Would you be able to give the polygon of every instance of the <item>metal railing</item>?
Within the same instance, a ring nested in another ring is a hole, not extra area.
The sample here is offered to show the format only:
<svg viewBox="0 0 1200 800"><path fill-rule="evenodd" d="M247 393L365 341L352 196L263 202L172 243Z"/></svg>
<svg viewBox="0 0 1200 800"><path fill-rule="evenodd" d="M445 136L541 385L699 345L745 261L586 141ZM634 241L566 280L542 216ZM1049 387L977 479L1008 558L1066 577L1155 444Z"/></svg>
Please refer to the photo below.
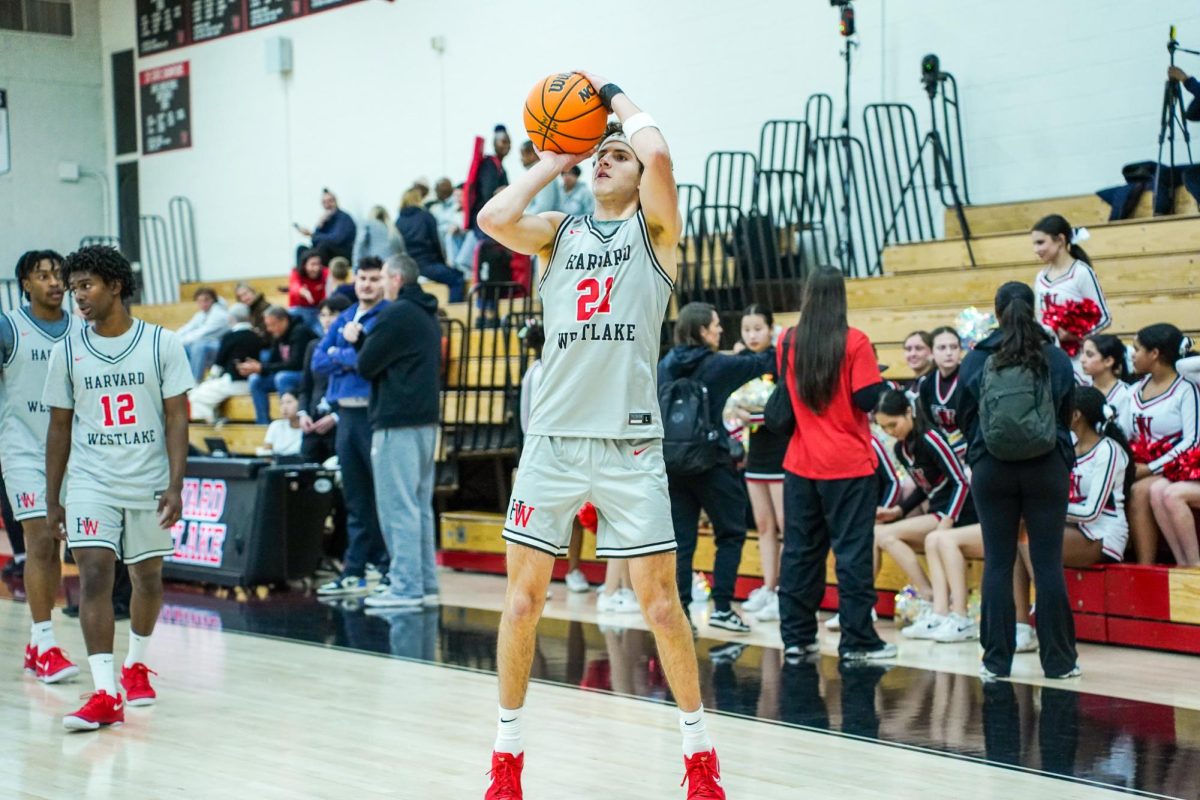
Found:
<svg viewBox="0 0 1200 800"><path fill-rule="evenodd" d="M174 303L179 301L179 273L174 260L174 254L166 221L160 215L141 215L140 220L141 250L140 270L142 283L141 303L148 304Z"/></svg>
<svg viewBox="0 0 1200 800"><path fill-rule="evenodd" d="M173 260L181 280L185 282L199 282L200 275L194 220L194 211L190 200L183 196L176 196L171 198L168 204L168 212Z"/></svg>

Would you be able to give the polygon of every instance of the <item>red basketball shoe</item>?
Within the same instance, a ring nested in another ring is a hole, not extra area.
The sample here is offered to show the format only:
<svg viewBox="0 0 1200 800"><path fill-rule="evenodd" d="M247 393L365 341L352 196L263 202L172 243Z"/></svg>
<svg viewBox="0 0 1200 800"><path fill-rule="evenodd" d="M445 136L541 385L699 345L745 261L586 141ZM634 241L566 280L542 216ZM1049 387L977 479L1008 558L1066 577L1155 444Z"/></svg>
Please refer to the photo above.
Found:
<svg viewBox="0 0 1200 800"><path fill-rule="evenodd" d="M124 722L124 704L119 693L115 698L104 691L97 691L87 697L87 701L81 709L63 718L63 727L70 731L92 731L106 725L116 725Z"/></svg>
<svg viewBox="0 0 1200 800"><path fill-rule="evenodd" d="M523 800L523 795L521 787L521 774L523 767L524 753L515 756L505 753L492 752L492 766L489 774L492 780L484 796L484 800Z"/></svg>
<svg viewBox="0 0 1200 800"><path fill-rule="evenodd" d="M37 659L37 676L43 683L52 684L70 679L79 674L79 668L67 658L64 652L58 647L54 647L39 655Z"/></svg>
<svg viewBox="0 0 1200 800"><path fill-rule="evenodd" d="M156 693L149 681L149 674L158 674L147 667L144 663L138 662L129 667L122 666L120 682L125 691L128 705L136 707L150 705L156 703Z"/></svg>
<svg viewBox="0 0 1200 800"><path fill-rule="evenodd" d="M23 668L25 673L33 676L37 676L37 647L32 644L28 644L25 650L24 664Z"/></svg>
<svg viewBox="0 0 1200 800"><path fill-rule="evenodd" d="M726 794L720 783L719 761L715 749L708 752L698 753L691 757L684 757L686 775L680 786L686 783L688 787L687 796L688 800L725 800Z"/></svg>

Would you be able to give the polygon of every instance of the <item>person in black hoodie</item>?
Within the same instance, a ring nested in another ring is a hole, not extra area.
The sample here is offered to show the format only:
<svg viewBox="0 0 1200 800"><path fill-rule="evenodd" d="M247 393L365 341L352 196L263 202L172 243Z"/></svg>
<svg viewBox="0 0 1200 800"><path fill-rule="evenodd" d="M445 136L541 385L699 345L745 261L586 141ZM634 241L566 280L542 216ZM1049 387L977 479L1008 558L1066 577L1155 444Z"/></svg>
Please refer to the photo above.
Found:
<svg viewBox="0 0 1200 800"><path fill-rule="evenodd" d="M714 611L709 620L709 625L737 632L747 632L751 629L731 607L746 530L748 495L728 457L719 459L716 465L699 474L676 475L667 470L674 531L677 543L677 582L685 611L691 602L693 556L696 549L700 509L706 512L713 525L716 548L712 594ZM689 377L704 385L707 390L711 418L718 421L730 395L749 380L775 371L774 347L757 354L747 350L733 355L717 353L723 328L715 309L707 303L689 303L681 309L675 327L675 345L659 364L658 384L660 388L680 378ZM728 449L723 436L715 447Z"/></svg>
<svg viewBox="0 0 1200 800"><path fill-rule="evenodd" d="M269 393L274 392L298 392L304 368L304 356L309 342L317 335L301 318L290 315L286 309L278 306L270 306L264 314L264 324L273 341L266 360L246 359L237 364L237 373L248 379L256 416L256 424L264 425L270 423L269 404Z"/></svg>
<svg viewBox="0 0 1200 800"><path fill-rule="evenodd" d="M375 325L356 342L358 374L371 381L369 413L373 431L372 455L377 513L391 558L389 591L368 597L365 602L371 607L409 607L438 604L433 509L437 431L440 417L439 400L441 345L441 328L437 318L437 299L419 288L419 265L408 255L391 256L386 264L385 291L394 302L378 316Z"/></svg>
<svg viewBox="0 0 1200 800"><path fill-rule="evenodd" d="M968 460L972 469L971 491L982 528L985 554L980 638L984 651L981 673L985 678L1006 677L1010 674L1016 635L1013 577L1021 521L1027 527L1029 548L1037 589L1037 625L1042 667L1047 678L1062 678L1079 676L1073 619L1063 570L1062 551L1074 450L1070 430L1075 382L1071 361L1034 319L1034 293L1026 283L1010 282L1000 286L995 298L995 310L1000 327L972 349L963 362L959 374L958 422L968 442ZM1001 460L989 452L980 418L981 384L989 357L995 367L1025 366L1042 378L1048 378L1056 425L1054 449L1036 458L1017 461Z"/></svg>

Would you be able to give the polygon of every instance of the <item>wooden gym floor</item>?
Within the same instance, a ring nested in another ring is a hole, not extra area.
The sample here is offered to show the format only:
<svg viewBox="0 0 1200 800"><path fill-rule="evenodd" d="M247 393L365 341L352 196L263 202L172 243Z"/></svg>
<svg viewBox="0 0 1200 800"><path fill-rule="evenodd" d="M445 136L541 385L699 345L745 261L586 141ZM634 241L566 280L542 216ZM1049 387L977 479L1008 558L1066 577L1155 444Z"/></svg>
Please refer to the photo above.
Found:
<svg viewBox="0 0 1200 800"><path fill-rule="evenodd" d="M367 615L355 601L326 604L296 593L240 602L172 586L149 654L161 700L154 708L128 709L125 726L92 734L65 734L59 720L91 686L87 671L72 683L45 687L22 675L18 665L30 622L23 603L0 599L0 641L7 666L0 670L0 798L328 798L348 796L472 800L483 795L495 714L494 645L504 581L495 577L446 572L441 609ZM1194 798L1200 796L1200 693L1196 658L1098 646L1081 646L1082 679L1044 685L1033 656L1019 656L1013 680L984 685L977 678L978 646L903 642L896 667L838 668L835 634L823 634L823 653L796 665L781 662L776 624L761 624L746 638L702 627L698 648L705 699L730 798L898 798L1082 798L1128 794ZM570 595L558 583L539 632L534 684L528 701L526 797L590 800L682 797L677 722L649 635L637 615L596 615L591 595ZM82 663L85 652L77 623L55 612L59 641ZM123 657L128 623L118 623L117 658ZM20 597L20 585L0 587L4 598ZM880 621L881 633L894 639L892 623Z"/></svg>

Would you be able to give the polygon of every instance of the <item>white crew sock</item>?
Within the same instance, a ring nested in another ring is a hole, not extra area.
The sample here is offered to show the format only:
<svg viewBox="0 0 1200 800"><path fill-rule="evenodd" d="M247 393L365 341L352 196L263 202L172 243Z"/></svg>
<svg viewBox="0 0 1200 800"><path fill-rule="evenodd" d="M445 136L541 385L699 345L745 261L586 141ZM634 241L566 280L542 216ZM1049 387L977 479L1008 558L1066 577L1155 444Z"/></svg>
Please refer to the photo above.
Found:
<svg viewBox="0 0 1200 800"><path fill-rule="evenodd" d="M513 709L507 709L499 707L497 735L494 746L494 752L506 753L516 756L523 752L523 745L521 715L523 708Z"/></svg>
<svg viewBox="0 0 1200 800"><path fill-rule="evenodd" d="M113 653L89 655L88 660L96 692L103 691L113 697L117 697L114 669L114 662Z"/></svg>
<svg viewBox="0 0 1200 800"><path fill-rule="evenodd" d="M48 620L44 622L34 622L31 626L31 636L30 643L36 646L39 655L58 646L53 630L52 621Z"/></svg>
<svg viewBox="0 0 1200 800"><path fill-rule="evenodd" d="M695 712L685 712L680 710L679 726L683 737L683 748L684 756L689 758L699 753L710 752L713 748L713 744L706 729L704 717L704 709L702 705Z"/></svg>
<svg viewBox="0 0 1200 800"><path fill-rule="evenodd" d="M124 667L128 668L132 666L136 663L145 663L145 652L150 640L150 635L141 636L135 633L131 630L129 636L129 648L127 656L124 662Z"/></svg>

